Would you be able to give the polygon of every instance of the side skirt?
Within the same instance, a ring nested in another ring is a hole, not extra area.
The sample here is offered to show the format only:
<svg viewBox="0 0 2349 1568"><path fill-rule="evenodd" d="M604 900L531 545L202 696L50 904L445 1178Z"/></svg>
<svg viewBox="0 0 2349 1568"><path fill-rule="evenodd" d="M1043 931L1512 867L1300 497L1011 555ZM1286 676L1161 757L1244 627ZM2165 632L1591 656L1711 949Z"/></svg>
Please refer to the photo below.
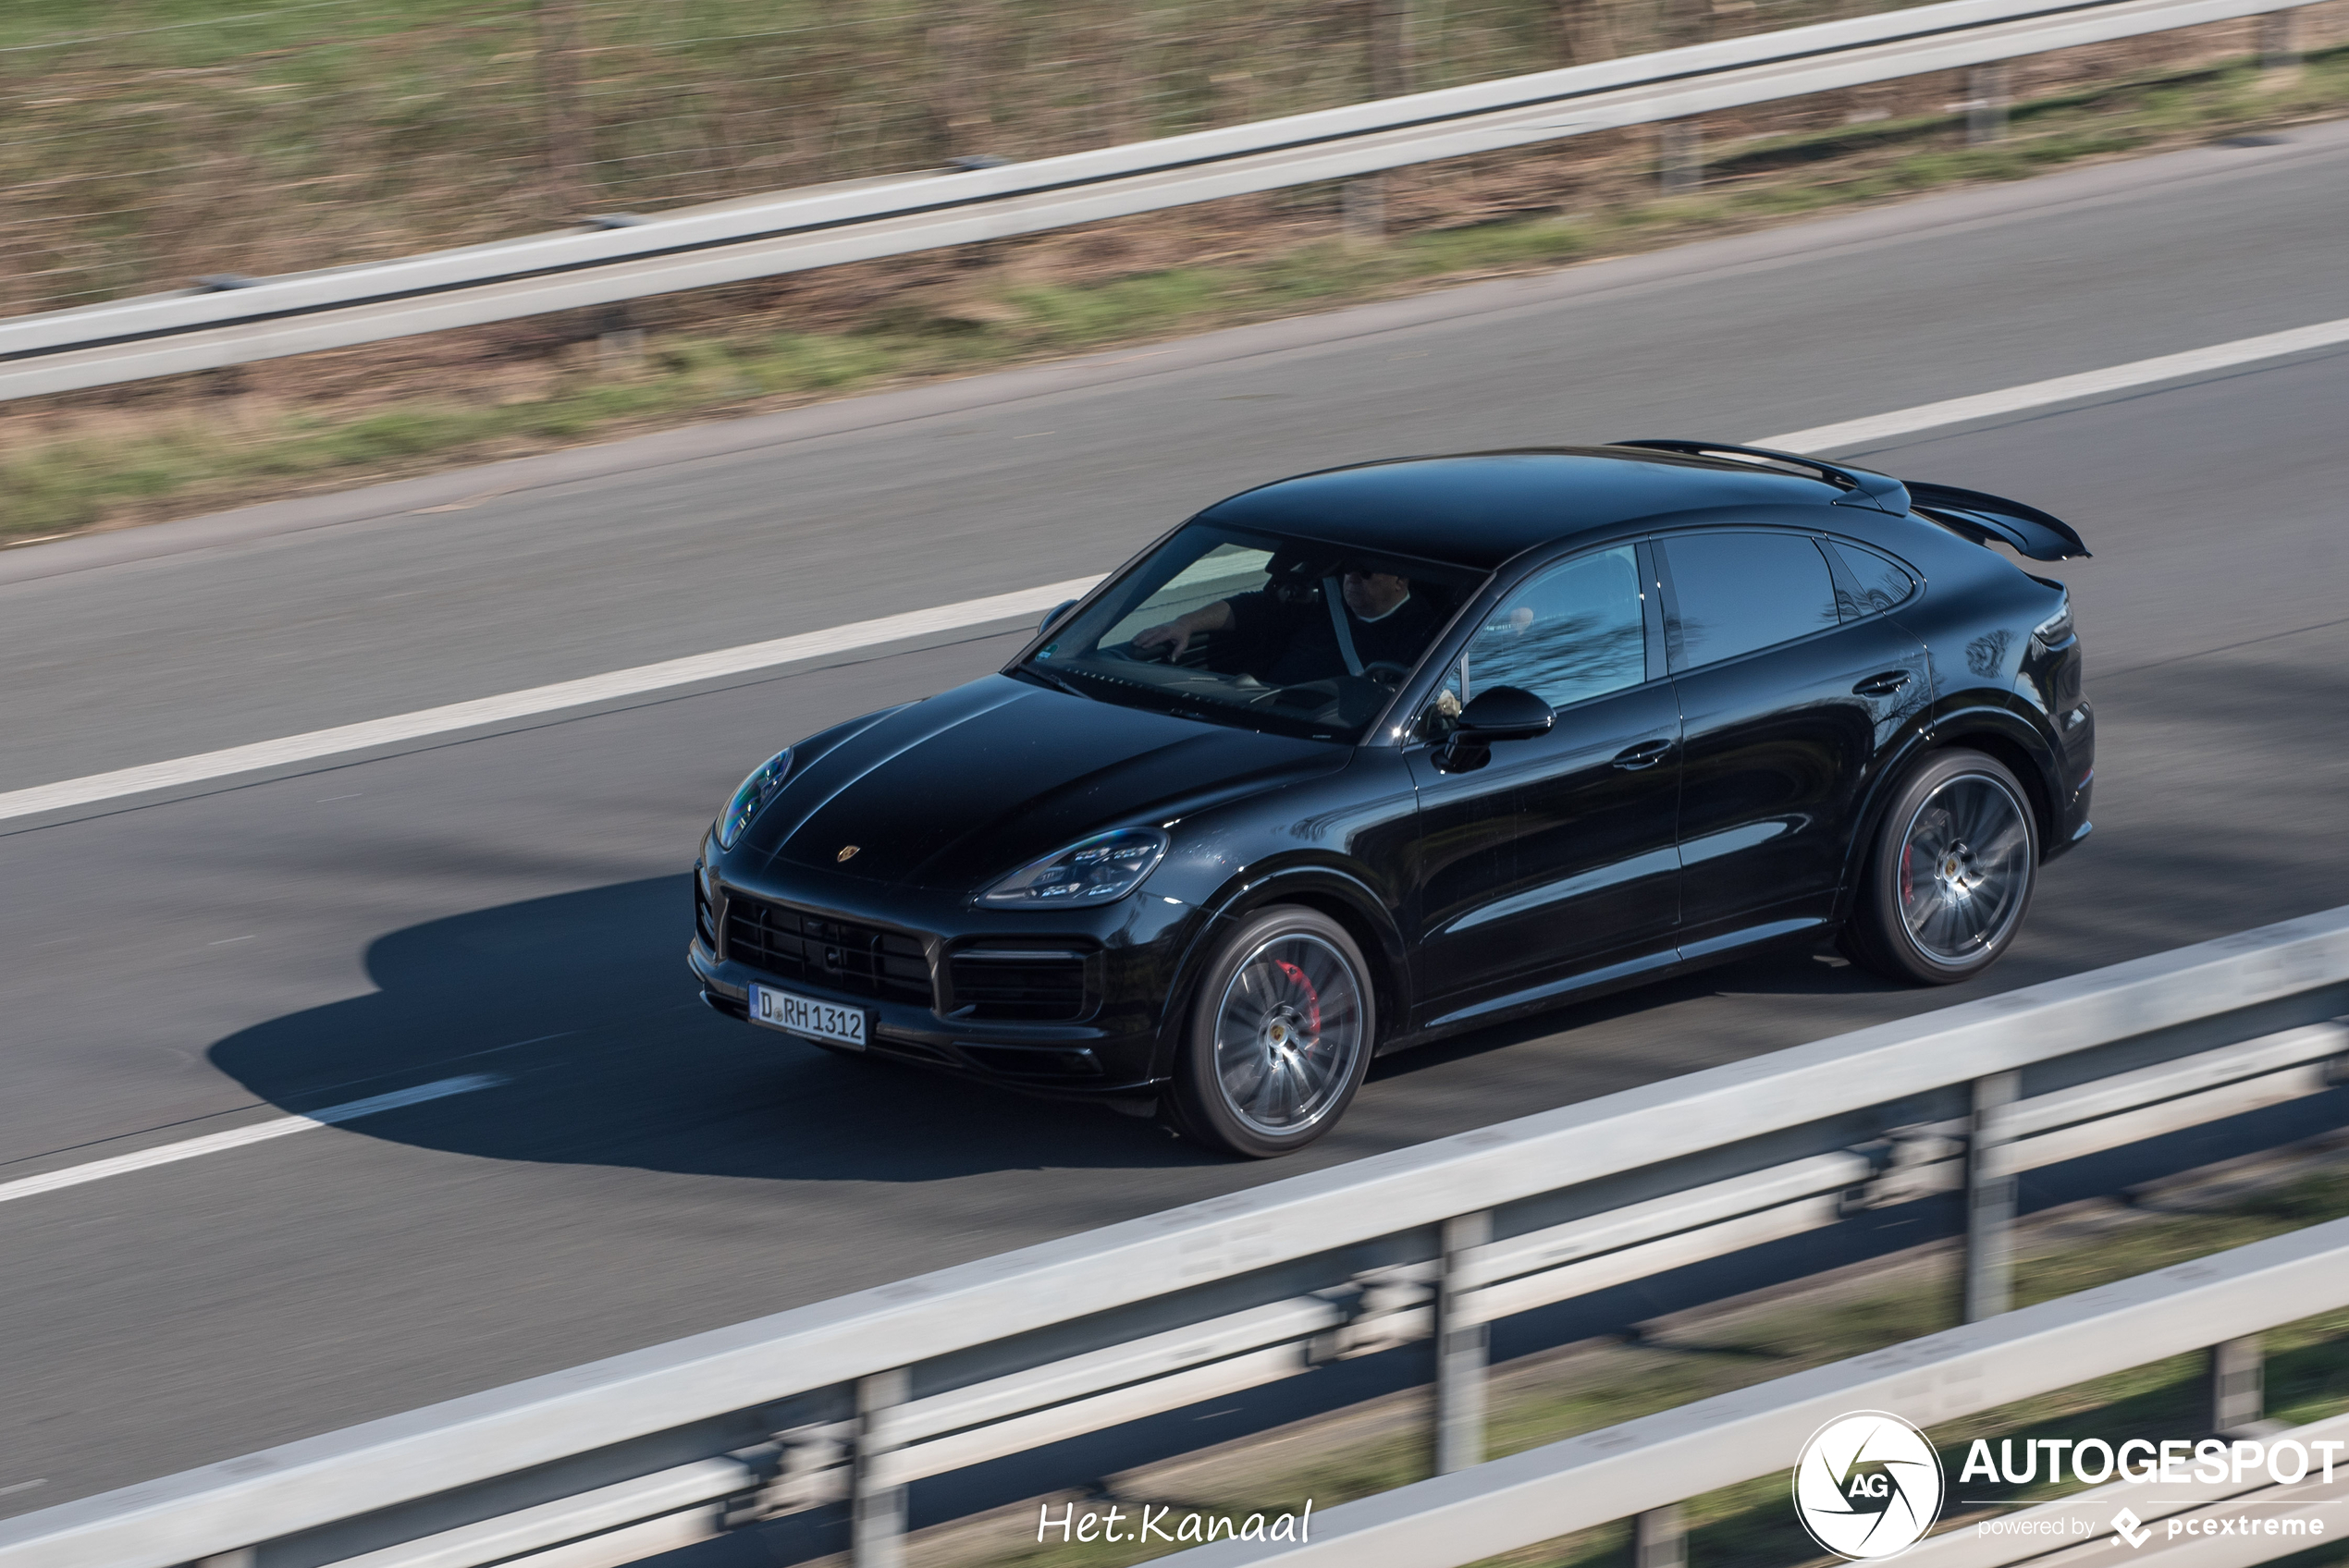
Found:
<svg viewBox="0 0 2349 1568"><path fill-rule="evenodd" d="M1593 970L1530 986L1439 1016L1405 1035L1393 1036L1381 1047L1380 1055L1452 1035L1690 973L1730 961L1767 945L1821 934L1830 926L1827 920L1813 917L1774 921L1626 960Z"/></svg>

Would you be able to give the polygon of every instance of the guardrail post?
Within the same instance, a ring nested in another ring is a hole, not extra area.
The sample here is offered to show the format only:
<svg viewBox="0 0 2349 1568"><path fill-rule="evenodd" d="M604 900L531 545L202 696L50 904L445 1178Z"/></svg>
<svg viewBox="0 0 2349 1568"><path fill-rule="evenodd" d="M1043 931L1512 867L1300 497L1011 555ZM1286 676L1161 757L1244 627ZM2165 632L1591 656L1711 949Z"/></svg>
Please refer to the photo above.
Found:
<svg viewBox="0 0 2349 1568"><path fill-rule="evenodd" d="M1969 144L1984 144L2002 139L2006 132L2009 103L2008 70L2005 62L1992 62L1972 67L1968 76L1967 138Z"/></svg>
<svg viewBox="0 0 2349 1568"><path fill-rule="evenodd" d="M2267 13L2261 18L2259 31L2261 65L2271 80L2296 73L2301 64L2296 9L2285 9Z"/></svg>
<svg viewBox="0 0 2349 1568"><path fill-rule="evenodd" d="M1684 1568L1687 1561L1685 1532L1680 1504L1675 1503L1633 1516L1632 1568Z"/></svg>
<svg viewBox="0 0 2349 1568"><path fill-rule="evenodd" d="M1696 121L1666 121L1659 126L1658 172L1660 190L1666 197L1691 193L1701 187L1704 172L1702 130Z"/></svg>
<svg viewBox="0 0 2349 1568"><path fill-rule="evenodd" d="M2229 1435L2255 1426L2264 1417L2264 1360L2261 1336L2255 1334L2219 1342L2210 1347L2208 1362L2209 1430Z"/></svg>
<svg viewBox="0 0 2349 1568"><path fill-rule="evenodd" d="M1368 9L1368 75L1372 100L1401 96L1413 91L1412 14L1414 0L1371 0ZM1385 235L1387 174L1381 172L1354 177L1341 186L1342 223L1347 239L1357 241L1376 241Z"/></svg>
<svg viewBox="0 0 2349 1568"><path fill-rule="evenodd" d="M2009 1309L2011 1291L2011 1230L2016 1208L2016 1179L2003 1170L1999 1154L2001 1125L2019 1096L2020 1073L2011 1070L1974 1080L1965 1171L1966 1227L1962 1307L1963 1321L1973 1322L1999 1315Z"/></svg>
<svg viewBox="0 0 2349 1568"><path fill-rule="evenodd" d="M633 369L642 362L644 356L644 332L636 325L633 311L626 300L603 308L597 323L597 349L600 367L608 372Z"/></svg>
<svg viewBox="0 0 2349 1568"><path fill-rule="evenodd" d="M887 1414L907 1399L910 1387L909 1369L901 1368L859 1378L852 1478L852 1568L902 1568L906 1514L905 1487L881 1483L878 1463L894 1447L881 1433L881 1424Z"/></svg>
<svg viewBox="0 0 2349 1568"><path fill-rule="evenodd" d="M1489 1346L1489 1325L1474 1318L1465 1271L1472 1251L1491 1241L1491 1213L1481 1211L1446 1219L1442 1228L1443 1271L1436 1307L1436 1353L1435 1468L1440 1475L1470 1468L1482 1462L1486 1403L1485 1378Z"/></svg>

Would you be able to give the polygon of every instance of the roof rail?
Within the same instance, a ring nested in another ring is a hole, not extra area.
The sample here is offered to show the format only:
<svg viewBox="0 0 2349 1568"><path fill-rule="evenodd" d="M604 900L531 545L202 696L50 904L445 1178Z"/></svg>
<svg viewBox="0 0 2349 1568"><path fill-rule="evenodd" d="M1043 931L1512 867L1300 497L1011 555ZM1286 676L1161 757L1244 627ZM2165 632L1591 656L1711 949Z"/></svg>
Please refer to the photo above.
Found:
<svg viewBox="0 0 2349 1568"><path fill-rule="evenodd" d="M1731 444L1679 438L1647 438L1611 442L1612 446L1661 451L1691 456L1716 456L1735 460L1782 464L1806 471L1848 494L1834 504L1859 504L1901 516L1909 511L1909 496L1900 481L1869 471L1850 469L1800 454Z"/></svg>

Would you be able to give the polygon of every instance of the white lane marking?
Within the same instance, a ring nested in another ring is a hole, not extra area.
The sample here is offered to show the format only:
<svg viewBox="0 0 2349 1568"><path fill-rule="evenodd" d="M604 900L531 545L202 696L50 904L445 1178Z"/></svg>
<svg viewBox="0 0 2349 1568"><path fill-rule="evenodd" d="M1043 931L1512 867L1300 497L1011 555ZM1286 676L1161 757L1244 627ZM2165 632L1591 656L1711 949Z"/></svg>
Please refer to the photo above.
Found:
<svg viewBox="0 0 2349 1568"><path fill-rule="evenodd" d="M1088 591L1100 579L1087 578L888 617L606 674L0 794L0 820L86 804L630 696L930 633L1036 614ZM1835 448L2111 392L2349 342L2349 318L1760 439L1754 445L1801 451Z"/></svg>
<svg viewBox="0 0 2349 1568"><path fill-rule="evenodd" d="M1764 438L1756 446L1807 452L1851 447L1979 419L2038 408L2349 342L2349 317L2339 320L2146 360Z"/></svg>
<svg viewBox="0 0 2349 1568"><path fill-rule="evenodd" d="M6 1182L0 1184L0 1203L238 1147L426 1101L497 1086L509 1081L494 1074L466 1074L331 1107L302 1115L285 1117Z"/></svg>
<svg viewBox="0 0 2349 1568"><path fill-rule="evenodd" d="M0 794L0 819L13 818L461 730L662 690L923 635L1035 615L1089 591L1100 579L1090 577L910 612L525 690Z"/></svg>

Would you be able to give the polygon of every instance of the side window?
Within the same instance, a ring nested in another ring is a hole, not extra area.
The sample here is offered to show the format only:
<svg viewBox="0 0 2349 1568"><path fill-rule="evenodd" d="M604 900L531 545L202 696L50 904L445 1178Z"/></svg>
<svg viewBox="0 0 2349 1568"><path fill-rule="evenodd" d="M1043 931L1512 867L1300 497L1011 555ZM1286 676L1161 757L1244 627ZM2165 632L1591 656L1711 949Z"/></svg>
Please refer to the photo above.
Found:
<svg viewBox="0 0 2349 1568"><path fill-rule="evenodd" d="M1831 539L1826 545L1836 567L1838 599L1844 621L1885 612L1906 601L1916 590L1916 581L1904 568L1867 548Z"/></svg>
<svg viewBox="0 0 2349 1568"><path fill-rule="evenodd" d="M1809 536L1794 533L1726 532L1680 535L1663 540L1673 592L1673 611L1666 621L1675 668L1688 668L1729 658L1840 624L1835 586L1824 554Z"/></svg>
<svg viewBox="0 0 2349 1568"><path fill-rule="evenodd" d="M1462 701L1487 688L1507 685L1529 690L1557 708L1642 682L1647 678L1645 635L1635 548L1628 545L1576 557L1543 570L1511 593L1477 631L1449 684Z"/></svg>

